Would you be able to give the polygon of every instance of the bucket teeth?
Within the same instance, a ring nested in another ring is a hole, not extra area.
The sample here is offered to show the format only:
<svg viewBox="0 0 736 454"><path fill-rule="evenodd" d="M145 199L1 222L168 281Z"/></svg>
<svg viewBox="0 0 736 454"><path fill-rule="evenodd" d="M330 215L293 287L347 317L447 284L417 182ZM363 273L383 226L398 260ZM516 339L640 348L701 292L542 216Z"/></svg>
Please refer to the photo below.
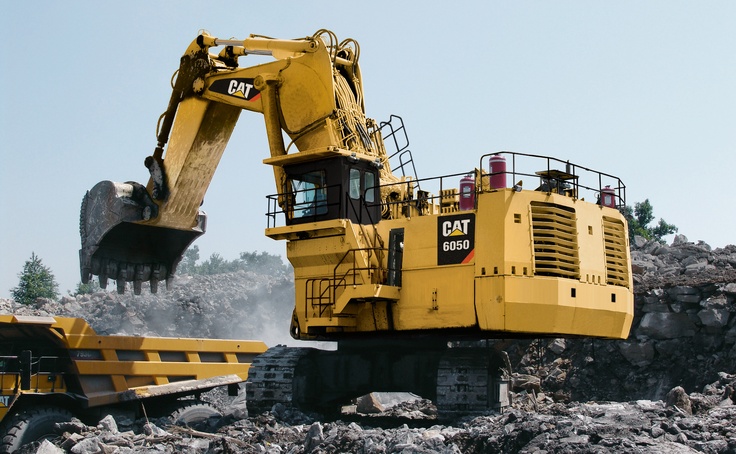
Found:
<svg viewBox="0 0 736 454"><path fill-rule="evenodd" d="M131 263L125 263L120 267L119 276L123 281L133 281L135 278L135 265Z"/></svg>
<svg viewBox="0 0 736 454"><path fill-rule="evenodd" d="M82 266L80 272L81 270L81 282L84 284L88 284L93 275L90 267L86 267Z"/></svg>
<svg viewBox="0 0 736 454"><path fill-rule="evenodd" d="M149 282L151 293L157 293L159 281L165 280L168 288L171 280L171 275L168 274L166 266L162 264L151 264L120 263L113 260L105 259L101 260L93 259L93 265L91 275L99 275L99 284L102 289L106 289L110 278L116 281L117 289L118 293L124 293L126 288L125 283L132 281L134 292L137 296L142 293L143 282Z"/></svg>

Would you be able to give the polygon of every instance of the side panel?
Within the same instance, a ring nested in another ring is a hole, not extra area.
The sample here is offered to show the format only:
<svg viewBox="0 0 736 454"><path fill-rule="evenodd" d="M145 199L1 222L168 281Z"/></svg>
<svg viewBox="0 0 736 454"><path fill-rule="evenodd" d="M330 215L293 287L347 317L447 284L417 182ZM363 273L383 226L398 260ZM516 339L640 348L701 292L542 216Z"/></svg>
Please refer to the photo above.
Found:
<svg viewBox="0 0 736 454"><path fill-rule="evenodd" d="M465 247L474 244L472 233L475 228L474 214L416 217L404 222L405 228L401 297L394 306L395 326L397 330L440 329L476 326L474 302L474 249Z"/></svg>
<svg viewBox="0 0 736 454"><path fill-rule="evenodd" d="M611 238L617 235L626 237L619 213L614 210L562 196L536 191L514 192L508 190L479 194L478 232L476 258L476 307L481 330L550 335L576 335L626 339L633 314L633 293L627 284L631 277L624 271L629 269L626 240ZM620 230L604 225L607 218L621 224Z"/></svg>
<svg viewBox="0 0 736 454"><path fill-rule="evenodd" d="M475 265L476 263L476 276L513 275L531 275L533 259L532 242L529 220L529 199L525 196L529 191L514 193L511 189L494 192L487 192L478 195L478 202Z"/></svg>
<svg viewBox="0 0 736 454"><path fill-rule="evenodd" d="M479 326L481 330L492 331L502 331L506 329L505 320L505 311L506 307L503 289L503 280L498 278L484 277L480 277L475 280L476 294L476 308Z"/></svg>
<svg viewBox="0 0 736 454"><path fill-rule="evenodd" d="M435 329L457 328L474 326L476 323L474 306L473 269L472 265L452 265L437 269L405 269L403 276L402 297L395 306L396 328L400 330Z"/></svg>
<svg viewBox="0 0 736 454"><path fill-rule="evenodd" d="M499 330L521 333L560 334L617 338L627 338L632 315L627 311L628 299L628 291L621 287L589 285L570 280L556 278L538 277L533 278L506 276L482 278L476 279L478 316L481 329L494 331Z"/></svg>

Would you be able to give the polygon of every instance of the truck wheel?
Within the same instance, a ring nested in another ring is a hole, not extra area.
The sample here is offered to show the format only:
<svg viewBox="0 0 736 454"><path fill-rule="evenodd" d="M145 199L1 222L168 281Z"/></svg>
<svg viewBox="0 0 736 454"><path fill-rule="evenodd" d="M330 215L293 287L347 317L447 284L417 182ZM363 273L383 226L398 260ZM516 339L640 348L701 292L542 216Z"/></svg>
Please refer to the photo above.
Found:
<svg viewBox="0 0 736 454"><path fill-rule="evenodd" d="M183 401L179 402L169 416L172 424L191 427L201 429L206 429L206 423L210 417L222 417L222 414L210 404L202 401L190 400L192 401Z"/></svg>
<svg viewBox="0 0 736 454"><path fill-rule="evenodd" d="M15 452L23 445L36 441L40 441L57 437L53 424L70 421L73 417L72 413L64 409L56 407L29 407L15 414L3 423L2 430L3 437L0 446L0 453L10 453Z"/></svg>

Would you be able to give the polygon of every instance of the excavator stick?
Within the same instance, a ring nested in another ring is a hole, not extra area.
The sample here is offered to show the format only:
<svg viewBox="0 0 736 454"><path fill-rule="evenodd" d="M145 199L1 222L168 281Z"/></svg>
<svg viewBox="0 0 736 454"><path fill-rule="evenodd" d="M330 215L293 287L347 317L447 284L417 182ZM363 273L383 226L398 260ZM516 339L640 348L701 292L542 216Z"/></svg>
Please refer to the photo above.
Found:
<svg viewBox="0 0 736 454"><path fill-rule="evenodd" d="M123 293L127 282L133 282L134 294L140 294L142 282L149 281L152 293L157 291L159 281L169 281L173 274L180 259L190 244L206 230L206 215L200 211L196 226L186 230L147 224L148 220L156 216L158 206L152 201L144 187L136 182L120 183L109 181L102 181L89 190L83 198L80 217L80 232L82 243L80 251L81 282L88 283L93 275L98 275L101 288L106 288L108 279L116 280L118 293Z"/></svg>

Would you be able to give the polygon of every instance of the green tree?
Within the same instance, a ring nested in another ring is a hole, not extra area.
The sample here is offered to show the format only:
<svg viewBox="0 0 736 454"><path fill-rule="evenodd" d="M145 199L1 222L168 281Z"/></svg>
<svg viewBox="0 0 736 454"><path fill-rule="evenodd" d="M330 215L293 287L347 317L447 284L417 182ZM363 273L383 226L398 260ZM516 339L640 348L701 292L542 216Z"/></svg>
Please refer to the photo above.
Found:
<svg viewBox="0 0 736 454"><path fill-rule="evenodd" d="M19 275L19 283L17 287L11 289L11 293L14 300L21 304L33 304L38 297L54 299L58 298L58 286L50 269L42 264L42 260L33 251L30 260L26 261L24 265L23 270Z"/></svg>
<svg viewBox="0 0 736 454"><path fill-rule="evenodd" d="M233 262L230 262L223 258L217 253L213 253L210 258L204 261L201 265L197 266L197 274L209 275L225 273L234 271Z"/></svg>
<svg viewBox="0 0 736 454"><path fill-rule="evenodd" d="M90 294L98 292L102 290L98 282L93 280L91 280L86 284L81 283L83 282L79 282L75 291L70 295L74 296L86 294Z"/></svg>
<svg viewBox="0 0 736 454"><path fill-rule="evenodd" d="M241 252L238 260L239 264L238 268L243 270L258 271L263 273L276 274L283 274L289 271L289 267L283 263L282 257L270 254L264 251L259 253L260 252Z"/></svg>
<svg viewBox="0 0 736 454"><path fill-rule="evenodd" d="M266 252L241 252L239 258L232 261L226 260L218 253L214 253L206 260L200 263L196 263L200 260L199 247L195 245L186 250L177 268L177 274L202 275L211 275L238 271L242 270L277 275L287 274L290 270L290 265L284 263L281 257L277 255L270 254Z"/></svg>
<svg viewBox="0 0 736 454"><path fill-rule="evenodd" d="M676 226L668 223L660 218L657 224L653 227L648 225L654 220L653 207L647 198L645 201L636 203L633 209L628 204L625 208L624 214L628 222L629 232L630 237L633 241L634 236L638 235L650 240L661 241L664 236L679 231Z"/></svg>

